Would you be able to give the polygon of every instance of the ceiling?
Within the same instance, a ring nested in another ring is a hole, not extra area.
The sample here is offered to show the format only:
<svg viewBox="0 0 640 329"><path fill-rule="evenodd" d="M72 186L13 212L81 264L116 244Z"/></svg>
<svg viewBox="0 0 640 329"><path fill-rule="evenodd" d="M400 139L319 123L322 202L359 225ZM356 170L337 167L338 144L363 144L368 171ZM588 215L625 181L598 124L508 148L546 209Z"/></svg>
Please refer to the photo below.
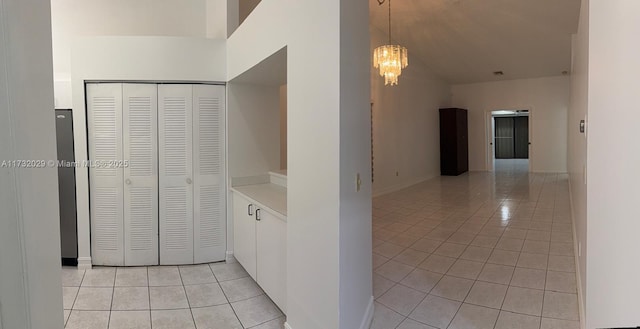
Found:
<svg viewBox="0 0 640 329"><path fill-rule="evenodd" d="M450 83L456 84L562 75L562 71L570 71L571 61L571 37L577 30L580 7L580 0L392 0L392 36L395 41L409 49L409 70L412 62L417 60L423 63L436 74ZM370 0L370 22L387 36L388 29L388 4L378 5L377 0ZM503 76L494 76L493 71L504 71Z"/></svg>

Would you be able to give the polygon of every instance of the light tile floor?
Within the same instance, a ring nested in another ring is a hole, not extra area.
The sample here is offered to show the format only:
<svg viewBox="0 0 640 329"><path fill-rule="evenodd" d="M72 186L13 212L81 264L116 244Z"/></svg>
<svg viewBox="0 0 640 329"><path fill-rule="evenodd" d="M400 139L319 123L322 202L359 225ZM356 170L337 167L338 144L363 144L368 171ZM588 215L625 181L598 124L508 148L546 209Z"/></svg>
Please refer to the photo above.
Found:
<svg viewBox="0 0 640 329"><path fill-rule="evenodd" d="M437 328L446 329L579 329L573 240L567 176L563 174L528 174L526 160L497 160L495 173L470 173L456 177L439 177L401 191L373 199L373 252L375 312L371 329L400 329Z"/></svg>
<svg viewBox="0 0 640 329"><path fill-rule="evenodd" d="M283 328L285 319L282 313L238 263L213 263L201 265L186 266L124 267L97 267L86 271L68 267L63 267L63 299L65 319L65 328L70 329L203 329L219 328L230 329L279 329Z"/></svg>

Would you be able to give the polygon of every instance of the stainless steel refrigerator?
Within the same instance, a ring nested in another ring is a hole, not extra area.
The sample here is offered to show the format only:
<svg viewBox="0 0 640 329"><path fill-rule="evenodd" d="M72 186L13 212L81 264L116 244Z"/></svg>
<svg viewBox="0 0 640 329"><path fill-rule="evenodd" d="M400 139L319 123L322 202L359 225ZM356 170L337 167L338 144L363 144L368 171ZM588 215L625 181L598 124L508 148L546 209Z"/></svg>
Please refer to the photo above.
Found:
<svg viewBox="0 0 640 329"><path fill-rule="evenodd" d="M75 178L75 169L72 165L68 167L58 166L58 173L59 197L62 265L77 265L77 226ZM72 111L68 109L55 109L56 123L57 145L57 152L58 160L62 160L70 162L75 161L74 152L74 141L73 130Z"/></svg>

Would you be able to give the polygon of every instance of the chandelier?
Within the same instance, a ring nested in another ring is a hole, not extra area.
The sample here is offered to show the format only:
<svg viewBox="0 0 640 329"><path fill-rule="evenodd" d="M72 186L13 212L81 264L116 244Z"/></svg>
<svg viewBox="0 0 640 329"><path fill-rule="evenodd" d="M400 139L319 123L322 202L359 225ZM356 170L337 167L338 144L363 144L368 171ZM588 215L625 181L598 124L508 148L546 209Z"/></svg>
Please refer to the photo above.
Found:
<svg viewBox="0 0 640 329"><path fill-rule="evenodd" d="M385 85L398 85L398 77L401 75L402 69L406 68L408 64L408 51L405 47L398 45L393 45L391 42L391 0L387 0L389 5L389 44L375 48L373 55L373 63L375 68L379 68L380 75L385 77ZM377 0L380 6L386 1L384 0Z"/></svg>

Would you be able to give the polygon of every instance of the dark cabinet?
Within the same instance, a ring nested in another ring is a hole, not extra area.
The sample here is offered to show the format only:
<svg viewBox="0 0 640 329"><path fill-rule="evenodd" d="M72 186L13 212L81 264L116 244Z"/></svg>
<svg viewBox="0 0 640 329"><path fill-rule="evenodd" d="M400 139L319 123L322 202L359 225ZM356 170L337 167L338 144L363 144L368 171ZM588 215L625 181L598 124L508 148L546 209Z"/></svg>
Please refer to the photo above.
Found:
<svg viewBox="0 0 640 329"><path fill-rule="evenodd" d="M456 176L468 171L468 133L467 110L456 108L445 108L440 110L440 137L441 175Z"/></svg>

